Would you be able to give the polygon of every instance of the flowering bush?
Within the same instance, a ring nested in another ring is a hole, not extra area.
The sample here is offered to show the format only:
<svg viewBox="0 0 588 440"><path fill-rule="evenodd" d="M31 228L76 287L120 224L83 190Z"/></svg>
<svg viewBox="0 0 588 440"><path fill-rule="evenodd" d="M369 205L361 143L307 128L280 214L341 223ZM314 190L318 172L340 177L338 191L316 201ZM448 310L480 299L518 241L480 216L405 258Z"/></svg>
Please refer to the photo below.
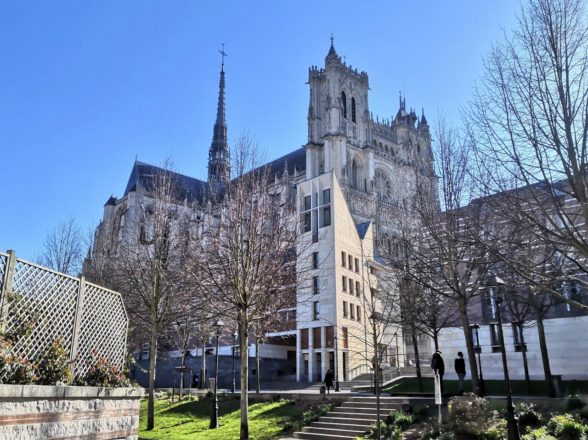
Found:
<svg viewBox="0 0 588 440"><path fill-rule="evenodd" d="M14 343L10 340L0 336L0 382L7 384L30 384L36 379L35 372L35 364L31 362L26 358L21 356L14 351Z"/></svg>
<svg viewBox="0 0 588 440"><path fill-rule="evenodd" d="M71 383L73 376L71 368L71 363L69 358L69 354L64 347L61 339L57 339L51 344L43 354L37 368L37 378L36 383L42 385L62 385Z"/></svg>
<svg viewBox="0 0 588 440"><path fill-rule="evenodd" d="M113 387L117 387L130 386L130 382L120 369L117 368L111 361L94 350L92 353L92 360L91 365L82 382L82 385L90 386Z"/></svg>
<svg viewBox="0 0 588 440"><path fill-rule="evenodd" d="M490 427L490 422L492 419L492 415L488 408L488 401L471 393L467 393L462 396L453 398L450 403L451 405L451 411L449 417L449 422L454 433L463 435L470 438L478 438L486 429Z"/></svg>

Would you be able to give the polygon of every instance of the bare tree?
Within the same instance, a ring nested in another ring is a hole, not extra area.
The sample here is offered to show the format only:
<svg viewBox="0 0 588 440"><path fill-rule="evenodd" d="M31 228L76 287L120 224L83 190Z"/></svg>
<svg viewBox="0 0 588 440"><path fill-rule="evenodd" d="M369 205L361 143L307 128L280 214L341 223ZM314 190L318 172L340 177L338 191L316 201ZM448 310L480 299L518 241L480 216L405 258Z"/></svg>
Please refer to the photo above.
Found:
<svg viewBox="0 0 588 440"><path fill-rule="evenodd" d="M482 182L488 192L501 191L501 203L510 207L503 212L510 216L525 207L518 220L524 222L536 241L547 243L559 252L566 262L562 280L572 278L586 287L588 247L586 224L588 220L588 180L587 176L588 116L588 26L584 0L530 0L520 13L517 28L505 36L504 41L496 45L486 59L486 70L474 97L468 116L475 135L480 168L488 169L487 179ZM588 310L588 306L564 297L558 289L541 285L541 273L529 277L528 282L583 310Z"/></svg>
<svg viewBox="0 0 588 440"><path fill-rule="evenodd" d="M44 240L39 255L35 258L39 263L60 272L69 274L76 277L81 271L83 258L83 238L79 227L74 218L70 218L62 221L53 229L49 232Z"/></svg>
<svg viewBox="0 0 588 440"><path fill-rule="evenodd" d="M419 226L410 230L400 238L402 248L406 254L406 258L402 258L398 264L399 269L423 290L445 297L457 310L465 338L474 390L480 393L474 347L470 329L469 310L484 283L487 271L491 262L491 254L479 243L485 232L484 226L487 213L483 204L475 201L475 188L471 176L471 146L468 138L447 127L442 118L436 128L436 144L437 170L439 177L439 195L441 199L441 211L437 197L429 181L418 182L417 199L414 207L419 219Z"/></svg>
<svg viewBox="0 0 588 440"><path fill-rule="evenodd" d="M281 206L280 199L272 190L272 176L268 167L258 167L259 153L250 139L242 138L238 141L233 157L236 178L228 184L216 222L198 244L192 260L192 278L207 298L209 304L229 320L237 323L238 328L241 364L241 420L240 439L249 439L248 410L248 378L249 364L248 353L249 337L255 323L267 317L271 311L277 312L286 305L291 305L295 298L286 281L288 270L296 260L296 241L298 230L295 217L291 215L293 206L289 205Z"/></svg>
<svg viewBox="0 0 588 440"><path fill-rule="evenodd" d="M147 337L149 344L149 373L147 430L154 428L154 392L159 338L164 330L178 318L176 304L195 300L186 287L185 278L185 246L179 235L176 183L168 161L163 168L158 169L145 184L143 211L139 230L128 232L118 245L110 285L114 285L123 295L124 301L133 323L132 332L138 334L137 341Z"/></svg>

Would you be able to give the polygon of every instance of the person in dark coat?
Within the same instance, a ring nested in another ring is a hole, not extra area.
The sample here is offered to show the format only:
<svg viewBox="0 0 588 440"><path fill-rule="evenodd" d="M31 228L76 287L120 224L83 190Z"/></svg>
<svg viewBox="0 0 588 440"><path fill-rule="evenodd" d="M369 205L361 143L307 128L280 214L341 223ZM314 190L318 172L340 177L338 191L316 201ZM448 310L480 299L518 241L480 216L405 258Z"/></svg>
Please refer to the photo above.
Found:
<svg viewBox="0 0 588 440"><path fill-rule="evenodd" d="M455 360L454 364L455 366L455 370L459 380L459 395L463 394L464 383L464 379L466 374L465 365L465 363L462 351L458 352L458 356Z"/></svg>
<svg viewBox="0 0 588 440"><path fill-rule="evenodd" d="M327 394L330 394L330 388L334 387L333 386L334 375L332 370L328 370L325 376L325 380L324 380L327 391Z"/></svg>
<svg viewBox="0 0 588 440"><path fill-rule="evenodd" d="M437 350L433 356L432 359L431 363L431 367L434 372L434 373L439 375L441 391L443 394L443 387L444 363L443 359L441 355L441 351Z"/></svg>

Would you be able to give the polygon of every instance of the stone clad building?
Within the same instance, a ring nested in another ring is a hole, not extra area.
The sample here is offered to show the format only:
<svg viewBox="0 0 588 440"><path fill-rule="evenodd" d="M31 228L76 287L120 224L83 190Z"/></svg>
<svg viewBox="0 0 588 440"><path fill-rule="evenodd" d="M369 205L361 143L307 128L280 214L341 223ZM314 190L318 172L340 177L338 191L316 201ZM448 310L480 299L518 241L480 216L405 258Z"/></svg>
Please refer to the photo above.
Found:
<svg viewBox="0 0 588 440"><path fill-rule="evenodd" d="M369 108L369 79L367 73L355 70L342 61L332 42L323 67L312 66L309 70L310 101L308 111L308 137L305 145L270 163L276 193L280 193L286 203L296 203L295 213L303 220L302 242L306 244L299 249L298 260L312 263L311 277L298 288L295 305L284 311L285 322L283 327L269 335L270 339L259 348L261 357L280 359L290 365L297 381L316 381L322 379L328 369L337 369L340 380L349 380L368 369L373 353L367 322L377 290L377 260L383 250L392 246L401 221L411 216L411 198L415 196L417 178L426 179L435 187L431 138L426 117L406 108L405 99L401 98L396 116L392 121L373 118ZM180 189L177 199L180 233L197 238L209 227L220 206L218 202L230 177L230 166L225 105L225 65L221 67L217 113L209 155L208 177L206 181L174 173ZM119 198L111 197L105 205L104 216L96 234L109 244L107 251L115 255L117 244L124 240L144 240L150 231L145 212L148 197L145 190L157 167L137 161L133 166L124 194ZM385 353L384 365L402 355L402 347ZM388 340L398 333L398 329L390 329ZM220 354L231 352L221 348Z"/></svg>

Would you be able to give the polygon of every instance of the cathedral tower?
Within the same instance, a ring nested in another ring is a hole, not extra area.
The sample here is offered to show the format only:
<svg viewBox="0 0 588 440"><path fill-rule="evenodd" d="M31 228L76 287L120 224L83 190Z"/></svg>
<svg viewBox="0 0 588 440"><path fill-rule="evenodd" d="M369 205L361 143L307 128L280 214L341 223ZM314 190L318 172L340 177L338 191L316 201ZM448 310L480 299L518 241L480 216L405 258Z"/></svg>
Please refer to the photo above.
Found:
<svg viewBox="0 0 588 440"><path fill-rule="evenodd" d="M223 50L221 50L222 60L220 76L219 91L216 119L214 126L212 143L209 151L208 172L208 182L213 195L220 196L224 191L230 179L230 156L227 138L227 126L225 114L225 83L224 58L226 55L223 44Z"/></svg>

